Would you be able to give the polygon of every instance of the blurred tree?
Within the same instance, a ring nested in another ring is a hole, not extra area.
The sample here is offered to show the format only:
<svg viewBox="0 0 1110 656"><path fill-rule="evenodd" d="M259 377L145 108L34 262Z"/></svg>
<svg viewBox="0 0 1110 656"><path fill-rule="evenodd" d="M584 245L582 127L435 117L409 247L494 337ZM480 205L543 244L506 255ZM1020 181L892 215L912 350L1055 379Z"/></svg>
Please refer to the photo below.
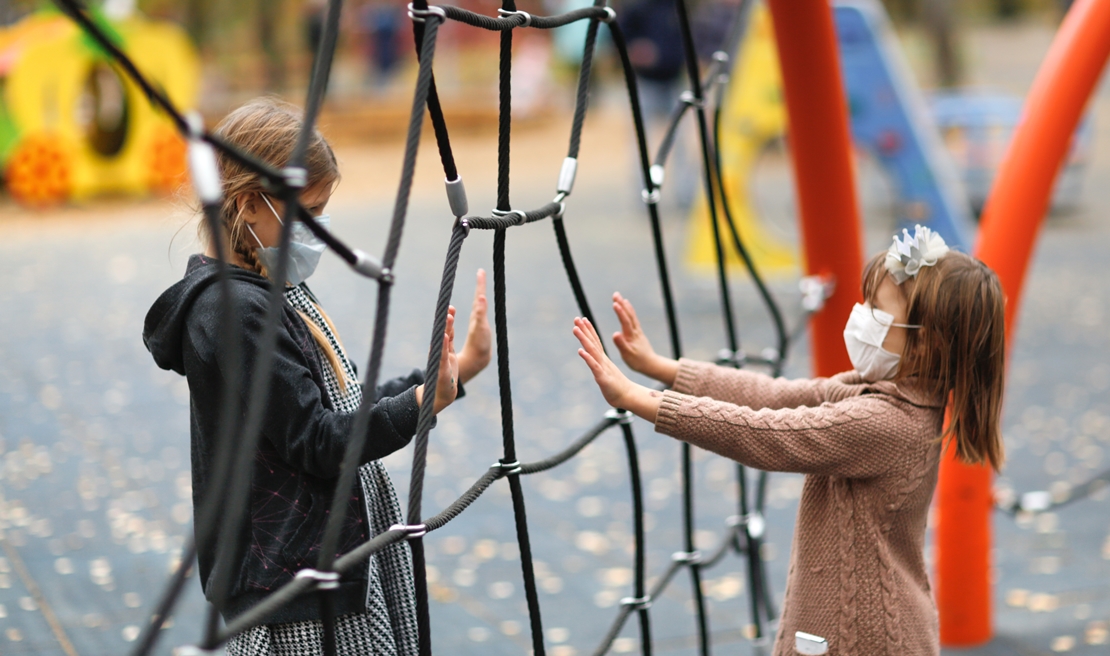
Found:
<svg viewBox="0 0 1110 656"><path fill-rule="evenodd" d="M953 0L881 0L895 24L908 24L919 23L923 27L932 49L935 79L938 85L944 87L951 87L959 85L962 79L957 20L957 3ZM1005 0L991 0L991 2L1000 2Z"/></svg>
<svg viewBox="0 0 1110 656"><path fill-rule="evenodd" d="M254 5L255 22L258 32L259 43L265 56L265 88L268 92L279 93L285 90L287 78L287 62L284 51L280 44L278 19L282 12L275 10L274 4L278 4L280 9L281 2L275 3L271 0L255 0Z"/></svg>
<svg viewBox="0 0 1110 656"><path fill-rule="evenodd" d="M958 50L958 37L956 21L955 0L923 0L922 13L923 22L933 47L936 80L941 87L957 87L962 80L961 64Z"/></svg>

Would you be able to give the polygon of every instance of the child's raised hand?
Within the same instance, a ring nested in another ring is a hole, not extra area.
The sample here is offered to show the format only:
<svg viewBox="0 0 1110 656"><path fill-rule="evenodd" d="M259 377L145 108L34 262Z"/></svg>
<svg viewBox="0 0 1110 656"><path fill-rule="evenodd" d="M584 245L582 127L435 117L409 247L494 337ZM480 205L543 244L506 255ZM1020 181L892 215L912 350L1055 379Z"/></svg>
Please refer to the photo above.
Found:
<svg viewBox="0 0 1110 656"><path fill-rule="evenodd" d="M677 361L659 355L655 352L641 326L632 303L616 292L613 295L613 308L620 322L621 330L613 334L613 340L618 349L625 364L635 371L655 379L668 386L673 386L678 368Z"/></svg>
<svg viewBox="0 0 1110 656"><path fill-rule="evenodd" d="M445 332L443 338L443 344L436 386L433 413L437 414L453 402L457 396L458 372L458 363L453 344L455 308L449 306ZM416 388L416 399L418 406L422 405L425 385L421 385Z"/></svg>
<svg viewBox="0 0 1110 656"><path fill-rule="evenodd" d="M577 317L574 321L573 333L583 346L577 352L589 367L606 401L615 407L622 407L621 402L627 395L633 384L616 366L603 351L601 340L591 323L585 318Z"/></svg>
<svg viewBox="0 0 1110 656"><path fill-rule="evenodd" d="M614 407L628 410L649 421L655 421L662 395L658 392L637 384L628 379L603 351L601 340L591 323L586 319L579 317L574 320L573 333L583 347L577 351L589 367L606 401Z"/></svg>
<svg viewBox="0 0 1110 656"><path fill-rule="evenodd" d="M458 355L459 382L465 383L469 381L487 366L491 360L492 335L488 318L488 303L486 295L486 274L484 270L478 269L476 285L465 343Z"/></svg>

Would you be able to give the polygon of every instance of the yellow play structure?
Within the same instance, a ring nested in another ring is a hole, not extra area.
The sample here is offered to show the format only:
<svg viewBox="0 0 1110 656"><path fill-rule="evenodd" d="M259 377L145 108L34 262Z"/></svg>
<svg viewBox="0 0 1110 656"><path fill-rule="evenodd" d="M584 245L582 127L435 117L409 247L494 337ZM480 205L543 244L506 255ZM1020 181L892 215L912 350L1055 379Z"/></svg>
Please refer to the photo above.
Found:
<svg viewBox="0 0 1110 656"><path fill-rule="evenodd" d="M781 74L769 10L761 3L753 7L748 31L742 43L724 105L719 147L721 153L723 181L737 229L759 270L765 272L796 272L798 265L797 248L778 239L761 224L752 203L749 182L757 161L768 144L785 136L787 119L782 92ZM687 263L695 267L709 267L717 261L705 196L700 194L691 211L686 256ZM740 260L728 235L728 229L722 216L719 221L726 255L731 263L739 264ZM734 266L733 271L742 270Z"/></svg>
<svg viewBox="0 0 1110 656"><path fill-rule="evenodd" d="M141 91L110 63L109 58L69 20L55 12L41 11L8 28L0 29L0 167L7 192L21 204L40 207L102 194L136 195L171 192L185 179L185 146L169 119L152 107ZM116 44L136 61L146 75L160 86L178 107L194 107L199 85L199 62L191 42L180 28L168 23L152 21L129 11L129 16L108 18L103 12L94 12L94 18L116 38Z"/></svg>

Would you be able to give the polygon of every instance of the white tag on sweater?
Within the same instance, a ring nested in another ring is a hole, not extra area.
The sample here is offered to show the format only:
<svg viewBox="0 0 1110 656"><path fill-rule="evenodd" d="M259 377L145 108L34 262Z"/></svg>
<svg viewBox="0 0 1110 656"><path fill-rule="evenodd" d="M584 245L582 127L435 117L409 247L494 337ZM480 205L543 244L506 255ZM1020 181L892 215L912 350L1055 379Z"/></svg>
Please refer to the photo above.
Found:
<svg viewBox="0 0 1110 656"><path fill-rule="evenodd" d="M798 630L795 635L795 649L798 654L802 654L808 656L818 656L828 653L828 646L827 642L824 638L810 634Z"/></svg>

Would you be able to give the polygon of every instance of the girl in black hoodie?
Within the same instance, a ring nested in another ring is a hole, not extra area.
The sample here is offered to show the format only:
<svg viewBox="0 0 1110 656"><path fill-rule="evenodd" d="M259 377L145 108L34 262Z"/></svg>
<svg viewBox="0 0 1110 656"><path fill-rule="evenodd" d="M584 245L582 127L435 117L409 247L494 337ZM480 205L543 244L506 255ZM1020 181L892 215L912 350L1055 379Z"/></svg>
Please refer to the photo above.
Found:
<svg viewBox="0 0 1110 656"><path fill-rule="evenodd" d="M304 282L324 247L299 225L293 226L293 246L271 377L272 383L253 469L249 508L240 554L221 553L214 544L198 545L199 575L207 596L229 621L315 563L354 416L364 393L332 323ZM190 257L184 278L161 295L147 315L143 339L159 366L186 376L190 390L193 495L195 509L217 482L208 480L215 453L222 382L230 376L217 354L220 295L216 282L215 248L201 225L208 252ZM224 190L220 229L230 247L232 288L242 328L241 390L249 390L268 304L268 266L275 263L284 205L264 192L259 176L222 155L218 162ZM366 567L344 574L335 593L339 654L415 654L417 643L411 556L407 542L401 541L372 556ZM394 489L379 459L407 445L415 432L424 389L422 372L418 370L376 388L357 489L351 496L337 552L344 553L403 520ZM302 123L297 109L273 99L257 99L234 111L216 129L229 142L278 168L290 159ZM265 624L247 630L227 642L229 656L321 653L322 625L314 594L283 608ZM463 350L454 353L454 309L450 309L434 403L436 414L456 399L459 387L489 364L491 340L483 271L479 271L468 333ZM305 162L309 183L299 199L319 221L339 175L333 151L319 133L314 132ZM215 576L231 578L226 598L213 599L211 583Z"/></svg>

